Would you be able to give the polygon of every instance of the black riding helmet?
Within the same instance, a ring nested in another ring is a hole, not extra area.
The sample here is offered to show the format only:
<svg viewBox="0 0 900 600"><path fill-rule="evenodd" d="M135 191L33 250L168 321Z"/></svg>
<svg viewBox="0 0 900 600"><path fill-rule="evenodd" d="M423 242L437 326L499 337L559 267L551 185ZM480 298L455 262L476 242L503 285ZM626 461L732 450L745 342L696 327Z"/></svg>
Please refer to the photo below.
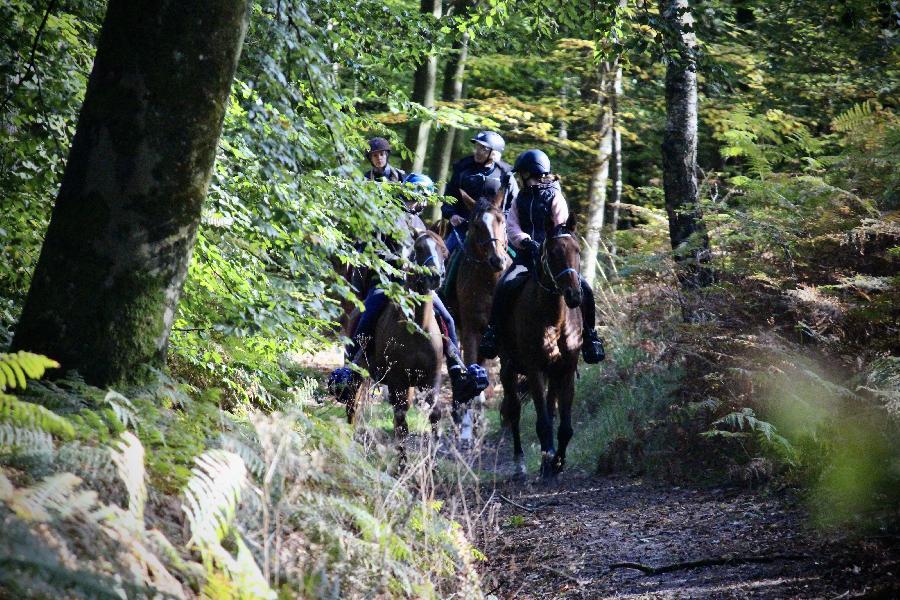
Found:
<svg viewBox="0 0 900 600"><path fill-rule="evenodd" d="M373 152L380 151L387 151L390 155L391 149L390 144L388 140L382 137L374 137L368 141L369 148L365 155L367 160Z"/></svg>
<svg viewBox="0 0 900 600"><path fill-rule="evenodd" d="M521 153L517 158L513 167L513 172L521 173L525 172L537 176L547 175L551 173L551 166L549 157L542 151L538 149L530 149Z"/></svg>

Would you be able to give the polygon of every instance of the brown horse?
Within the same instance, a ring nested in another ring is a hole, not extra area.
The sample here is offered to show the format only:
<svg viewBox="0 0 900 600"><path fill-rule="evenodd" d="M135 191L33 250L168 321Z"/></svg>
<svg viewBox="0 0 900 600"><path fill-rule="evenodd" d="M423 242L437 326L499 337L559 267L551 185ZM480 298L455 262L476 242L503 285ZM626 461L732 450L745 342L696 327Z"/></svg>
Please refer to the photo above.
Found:
<svg viewBox="0 0 900 600"><path fill-rule="evenodd" d="M489 322L493 293L500 276L509 263L506 222L502 207L504 197L502 189L492 202L483 200L476 205L471 217L455 288L455 306L460 326L460 342L464 360L468 363L477 362L485 367L486 360L478 354L479 343ZM486 389L487 397L492 397L492 385Z"/></svg>
<svg viewBox="0 0 900 600"><path fill-rule="evenodd" d="M579 276L579 245L574 235L574 214L564 226L553 227L548 221L539 265L534 277L529 276L517 297L511 303L502 329L506 334L500 343L501 381L505 390L500 414L511 429L514 446L514 455L520 475L525 473L525 467L519 429L521 407L518 395L518 374L525 374L537 414L536 428L542 451L541 476L550 480L564 468L567 446L573 434L571 416L576 368L582 343L581 286ZM559 409L558 448L553 447L553 418Z"/></svg>
<svg viewBox="0 0 900 600"><path fill-rule="evenodd" d="M373 380L387 386L394 411L394 435L401 441L408 433L406 416L415 387L427 390L428 400L432 405L430 419L433 425L441 418L442 406L434 399L440 389L443 367L443 338L434 311L430 295L437 289L444 275L447 250L441 237L427 230L415 231L413 246L415 264L428 269L425 273L409 273L405 285L413 292L426 296L426 300L418 304L411 322L397 304L391 301L384 309L377 322L374 335L360 361L360 365L368 370ZM348 421L352 423L356 410L356 393L347 406Z"/></svg>

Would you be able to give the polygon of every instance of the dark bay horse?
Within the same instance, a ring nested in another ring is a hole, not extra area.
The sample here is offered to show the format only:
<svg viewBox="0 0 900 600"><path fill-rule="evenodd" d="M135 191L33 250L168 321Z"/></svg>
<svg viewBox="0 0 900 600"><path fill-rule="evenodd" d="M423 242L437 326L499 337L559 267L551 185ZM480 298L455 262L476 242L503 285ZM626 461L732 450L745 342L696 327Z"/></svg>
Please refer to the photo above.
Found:
<svg viewBox="0 0 900 600"><path fill-rule="evenodd" d="M460 326L460 343L464 359L468 363L477 362L485 367L486 360L478 355L478 345L489 322L493 293L500 276L509 263L506 221L502 207L504 196L502 189L492 201L483 200L477 204L471 217L455 288L455 310ZM486 389L488 397L492 396L492 385Z"/></svg>
<svg viewBox="0 0 900 600"><path fill-rule="evenodd" d="M505 423L510 426L514 445L514 455L520 474L524 474L525 468L519 428L521 406L518 396L518 374L525 374L537 415L536 428L542 451L541 476L550 480L564 468L567 446L573 434L571 418L576 368L582 341L582 316L579 307L583 299L579 277L579 245L574 236L574 214L565 225L554 227L548 222L545 228L546 237L536 274L528 277L517 297L511 301L503 326L504 336L500 343L501 375L504 392L501 413ZM560 420L556 448L553 441L553 419L558 409Z"/></svg>
<svg viewBox="0 0 900 600"><path fill-rule="evenodd" d="M394 435L401 441L409 433L406 418L415 387L426 390L432 407L430 420L433 425L442 417L442 404L437 401L443 370L443 336L434 313L431 295L438 287L445 273L447 250L441 237L425 229L414 233L412 248L415 264L428 270L424 273L408 273L405 285L412 291L427 298L417 305L411 322L396 303L388 302L378 319L374 334L359 364L368 370L373 380L388 387L390 399L394 412ZM353 398L347 405L348 420L352 423L356 410L357 394L353 394Z"/></svg>

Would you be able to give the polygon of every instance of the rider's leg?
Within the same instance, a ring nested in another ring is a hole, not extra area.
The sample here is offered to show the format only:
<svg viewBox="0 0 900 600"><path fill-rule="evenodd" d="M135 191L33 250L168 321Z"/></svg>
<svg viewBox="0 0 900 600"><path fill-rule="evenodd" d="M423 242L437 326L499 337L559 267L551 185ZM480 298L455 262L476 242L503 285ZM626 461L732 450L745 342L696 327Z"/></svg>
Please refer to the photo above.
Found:
<svg viewBox="0 0 900 600"><path fill-rule="evenodd" d="M503 312L506 310L508 291L510 287L510 281L523 271L519 265L513 264L501 277L496 287L492 302L489 324L483 335L479 345L479 354L485 358L495 358L498 354L497 340L499 326Z"/></svg>
<svg viewBox="0 0 900 600"><path fill-rule="evenodd" d="M467 369L460 353L458 340L454 320L438 295L433 293L433 306L437 318L443 321L447 331L447 339L445 339L443 347L450 379L454 405L458 406L468 401L483 389L480 379L479 374Z"/></svg>
<svg viewBox="0 0 900 600"><path fill-rule="evenodd" d="M366 341L372 337L378 318L387 302L387 297L381 289L377 288L372 288L367 295L364 301L364 309L362 312L356 328L351 337L351 343L346 350L346 354L349 360L353 360L358 352L363 348Z"/></svg>
<svg viewBox="0 0 900 600"><path fill-rule="evenodd" d="M602 341L599 337L595 329L596 319L596 312L595 299L592 288L584 277L580 277L581 288L582 292L582 301L581 305L583 326L582 339L582 354L586 363L593 364L602 361L605 357L605 353Z"/></svg>

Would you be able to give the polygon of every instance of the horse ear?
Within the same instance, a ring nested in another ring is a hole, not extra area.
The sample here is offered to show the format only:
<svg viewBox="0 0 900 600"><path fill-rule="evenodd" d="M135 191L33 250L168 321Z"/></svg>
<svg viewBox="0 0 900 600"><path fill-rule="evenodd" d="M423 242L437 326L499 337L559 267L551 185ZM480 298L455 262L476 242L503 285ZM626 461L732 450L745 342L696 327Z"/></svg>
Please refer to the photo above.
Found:
<svg viewBox="0 0 900 600"><path fill-rule="evenodd" d="M503 208L503 203L505 198L505 194L506 188L502 186L498 189L497 193L493 199L492 204L493 208L500 210L504 209Z"/></svg>
<svg viewBox="0 0 900 600"><path fill-rule="evenodd" d="M570 213L570 214L566 222L566 226L567 230L571 233L575 233L576 229L577 221L576 217L574 213Z"/></svg>
<svg viewBox="0 0 900 600"><path fill-rule="evenodd" d="M545 218L544 223L545 237L549 239L555 235L556 224L553 219L552 215L548 214Z"/></svg>

